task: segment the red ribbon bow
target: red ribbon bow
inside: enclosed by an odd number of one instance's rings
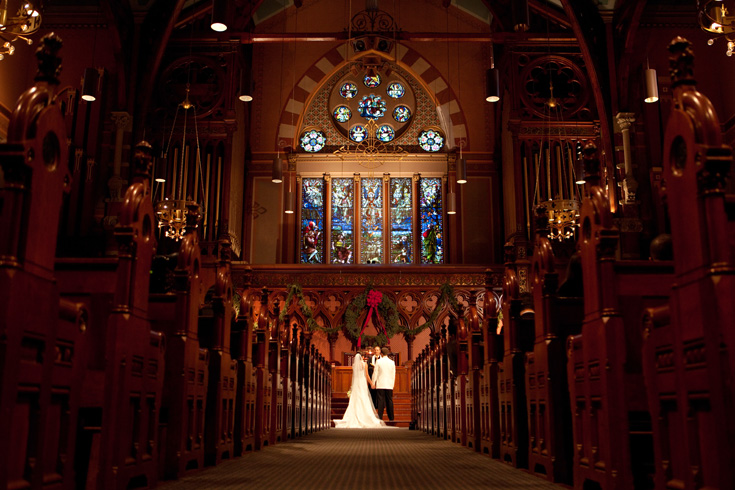
[[[375,290],[369,290],[367,297],[367,305],[369,306],[369,310],[365,318],[365,321],[359,335],[357,343],[357,349],[360,350],[362,335],[367,326],[372,314],[375,313],[379,324],[387,338],[387,331],[380,316],[377,311],[378,306],[382,300],[382,293]]]

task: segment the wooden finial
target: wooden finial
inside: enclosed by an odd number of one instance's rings
[[[39,47],[36,51],[36,56],[38,63],[38,70],[34,80],[38,82],[45,82],[56,85],[60,83],[58,77],[61,71],[62,58],[58,55],[63,43],[62,39],[53,32],[42,37]]]
[[[673,87],[683,84],[696,84],[694,77],[694,58],[692,44],[685,38],[678,36],[671,41],[668,48],[670,53],[669,60],[669,69]]]

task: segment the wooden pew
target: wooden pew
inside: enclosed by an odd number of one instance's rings
[[[271,382],[270,389],[270,414],[269,433],[268,442],[272,445],[281,439],[282,428],[283,394],[280,365],[281,359],[281,351],[280,347],[281,337],[281,325],[277,315],[280,310],[276,301],[275,306],[275,317],[270,326],[270,333],[268,359],[268,369]]]
[[[0,166],[3,177],[0,193],[0,299],[0,410],[0,422],[0,488],[74,488],[74,450],[82,374],[85,361],[85,334],[88,324],[88,311],[83,305],[60,298],[53,269],[62,194],[70,187],[66,135],[63,117],[53,98],[59,83],[61,39],[51,34],[43,37],[36,54],[39,64],[35,85],[21,95],[10,118],[7,143],[0,145]]]
[[[534,248],[531,273],[533,301],[535,314],[535,336],[533,352],[528,353],[526,359],[526,385],[529,434],[529,470],[554,482],[572,484],[572,433],[568,383],[566,374],[567,370],[566,340],[569,335],[575,335],[580,332],[583,319],[583,303],[581,297],[560,297],[557,291],[559,281],[552,244],[548,238],[548,220],[545,214],[537,219],[537,235]],[[578,277],[570,273],[568,278],[569,284]]]
[[[201,253],[198,240],[198,233],[186,234],[181,243],[174,273],[174,292],[167,294],[151,294],[149,307],[150,319],[167,337],[165,380],[160,423],[165,429],[165,441],[161,440],[161,477],[165,479],[178,479],[189,471],[202,469],[204,465],[204,431],[209,373],[209,351],[200,348],[198,334],[199,308],[207,288],[203,285],[201,271]]]
[[[260,301],[260,311],[255,332],[255,342],[253,346],[254,369],[256,381],[255,412],[255,430],[254,434],[255,444],[254,448],[258,450],[268,445],[270,418],[270,405],[271,401],[270,392],[270,374],[268,370],[269,339],[270,335],[268,303],[269,290],[263,288]]]
[[[215,277],[214,286],[210,289],[212,316],[200,319],[199,328],[199,337],[203,347],[209,348],[209,375],[205,419],[205,465],[215,465],[233,457],[235,452],[234,426],[236,390],[238,366],[237,361],[233,360],[230,351],[233,292],[230,271],[230,239],[225,235],[218,240],[219,256],[215,264],[208,264],[209,268],[213,266]]]
[[[110,259],[71,259],[57,260],[56,267],[60,290],[68,298],[85,303],[94,314],[89,330],[90,342],[97,347],[87,358],[87,368],[84,373],[76,458],[81,462],[77,474],[78,485],[99,489],[134,488],[155,485],[158,479],[158,454],[159,417],[165,370],[165,345],[163,333],[152,331],[148,312],[150,270],[155,247],[153,210],[150,192],[151,146],[143,142],[136,146],[133,162],[133,183],[127,190],[114,232],[118,245],[118,257]]]
[[[235,433],[235,456],[240,456],[247,452],[253,451],[255,447],[255,440],[254,436],[255,426],[256,375],[254,371],[252,358],[253,352],[253,322],[252,315],[254,299],[252,291],[245,291],[241,313],[233,327],[232,336],[232,354],[237,364],[237,389],[234,429]]]
[[[482,453],[496,459],[500,458],[500,415],[498,374],[499,370],[499,361],[502,357],[503,337],[497,334],[498,321],[497,312],[497,303],[493,292],[490,288],[486,288],[485,292],[483,310],[484,322],[482,334],[483,338],[483,367],[480,385],[480,393],[481,415],[480,420],[482,440]]]
[[[599,163],[594,145],[585,147],[585,165],[588,195],[582,203],[580,244],[584,279],[584,321],[581,334],[568,338],[568,375],[574,437],[574,489],[593,488],[609,489],[642,487],[649,484],[652,461],[652,435],[641,365],[641,350],[640,319],[645,308],[659,306],[667,301],[673,278],[671,264],[648,261],[617,261],[615,257],[618,241],[618,230],[614,227],[608,197],[599,185]]]
[[[735,469],[733,457],[735,374],[733,356],[735,337],[735,263],[731,246],[728,242],[728,220],[725,210],[726,181],[732,165],[732,149],[723,144],[720,122],[708,98],[697,91],[693,73],[693,55],[691,43],[682,38],[675,38],[669,46],[674,105],[666,130],[664,148],[664,172],[667,188],[675,273],[674,286],[669,304],[647,310],[644,320],[644,369],[655,444],[655,489],[728,489],[735,488]]]
[[[465,393],[467,429],[466,446],[480,453],[482,447],[481,415],[482,411],[481,402],[481,388],[483,368],[483,352],[484,348],[481,319],[477,309],[477,293],[473,291],[470,295],[467,329],[467,337],[466,362],[468,372],[467,384]]]
[[[528,349],[527,339],[532,328],[527,317],[521,318],[523,303],[521,295],[518,271],[512,244],[506,246],[506,266],[503,290],[504,299],[503,304],[503,343],[504,347],[502,361],[499,365],[498,374],[498,397],[500,417],[500,460],[519,468],[528,468],[528,425],[525,383],[525,354]]]

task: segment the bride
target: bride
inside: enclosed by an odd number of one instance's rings
[[[340,420],[334,420],[336,428],[369,428],[386,427],[385,422],[377,418],[368,388],[368,384],[373,385],[369,377],[363,361],[362,356],[358,353],[354,357],[351,391],[348,407],[345,412],[344,417]]]

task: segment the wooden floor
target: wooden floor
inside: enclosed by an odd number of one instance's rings
[[[185,490],[262,488],[275,489],[405,489],[558,489],[563,488],[463,447],[423,433],[402,428],[380,429],[330,429],[261,450],[196,473],[177,481],[163,483],[161,487],[167,490]]]

